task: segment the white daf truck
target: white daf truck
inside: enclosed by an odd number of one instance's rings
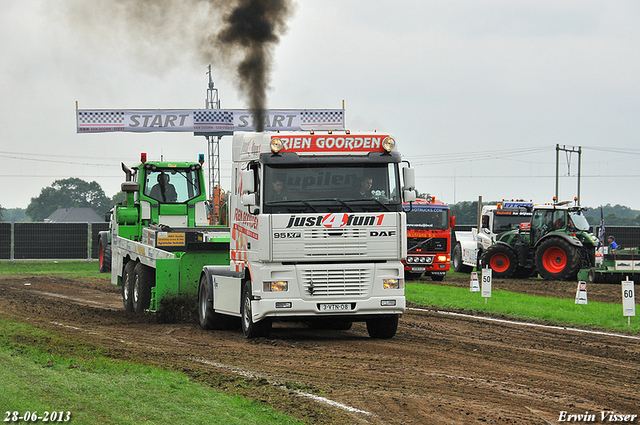
[[[366,322],[368,332],[372,338],[390,338],[395,335],[399,318],[405,311],[403,260],[406,256],[406,219],[402,203],[415,201],[415,178],[413,169],[404,165],[392,135],[372,132],[354,134],[347,131],[311,131],[286,133],[235,133],[232,144],[233,167],[229,204],[230,264],[205,266],[201,275],[199,295],[199,321],[204,329],[232,327],[234,318],[239,318],[244,335],[249,338],[269,335],[273,321],[296,321],[348,330],[354,321]]]
[[[473,228],[469,231],[455,231],[456,243],[452,252],[452,261],[455,272],[469,273],[478,267],[479,260],[485,250],[495,242],[497,235],[518,228],[521,222],[529,222],[532,214],[533,202],[520,201],[503,201],[495,205],[485,205],[481,207],[480,233],[477,227]]]

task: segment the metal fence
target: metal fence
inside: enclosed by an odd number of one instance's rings
[[[618,245],[623,248],[627,248],[640,247],[640,227],[620,226],[605,226],[605,244],[606,242],[606,237],[613,235]],[[455,235],[455,231],[469,231],[476,226],[470,225],[461,225],[455,227],[452,232],[452,244],[451,242],[452,250],[456,242]],[[595,235],[599,235],[600,226],[592,226],[591,230]]]
[[[89,260],[98,258],[98,232],[108,229],[109,223],[105,222],[89,223],[49,223],[35,222],[23,223],[19,222],[13,223],[4,223],[0,224],[0,260]]]
[[[108,229],[109,223],[105,222],[87,223],[18,223],[11,223],[1,222],[0,227],[0,260],[89,260],[98,258],[98,232]],[[606,236],[613,235],[620,246],[625,248],[640,247],[640,227],[614,226],[605,226]],[[460,225],[454,228],[452,232],[452,247],[456,245],[455,231],[470,231],[473,226]],[[599,226],[593,226],[592,231],[597,235],[599,231]]]

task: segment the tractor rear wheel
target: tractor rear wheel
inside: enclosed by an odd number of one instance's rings
[[[501,244],[496,244],[489,247],[485,252],[481,258],[481,268],[485,268],[487,267],[491,268],[493,277],[500,278],[510,278],[516,270],[517,266],[517,258],[515,252],[508,246]]]
[[[537,248],[535,257],[537,269],[541,277],[546,280],[574,280],[580,267],[581,256],[577,248],[564,239],[555,237],[544,240]]]
[[[99,243],[99,269],[101,273],[111,272],[111,246],[108,242],[102,239],[107,239],[101,237]]]

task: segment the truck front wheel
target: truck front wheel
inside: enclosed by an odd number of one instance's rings
[[[221,330],[238,328],[237,318],[232,317],[216,313],[213,307],[214,295],[209,292],[213,289],[209,287],[205,274],[201,277],[198,296],[198,310],[199,322],[202,329],[209,330]]]
[[[366,324],[367,330],[371,338],[378,339],[389,339],[395,336],[397,329],[398,325],[399,317],[398,315],[393,315],[391,316],[382,316],[378,318],[368,319],[366,320]]]
[[[481,258],[481,268],[488,267],[492,269],[494,278],[510,278],[514,273],[517,267],[517,259],[515,254],[512,249],[504,245],[497,244],[489,247],[485,252]]]
[[[243,334],[244,334],[246,338],[268,337],[271,331],[272,323],[270,319],[264,319],[258,322],[253,322],[251,305],[252,297],[251,281],[246,281],[243,286],[241,306],[241,318]]]
[[[455,272],[466,273],[472,273],[473,268],[462,263],[462,252],[460,244],[456,244],[453,251],[452,258],[453,267]]]
[[[133,305],[135,313],[142,313],[149,307],[151,298],[151,291],[154,281],[154,274],[152,269],[139,262],[135,267],[134,271],[133,294]]]
[[[537,249],[535,259],[538,272],[545,280],[570,280],[575,278],[580,266],[580,256],[578,250],[568,242],[563,239],[557,238],[550,238],[543,241]]]
[[[136,265],[136,261],[130,261],[125,264],[123,275],[123,281],[122,292],[123,304],[126,311],[134,312],[133,301],[134,270]]]

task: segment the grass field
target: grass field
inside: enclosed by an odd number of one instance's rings
[[[604,331],[618,331],[636,333],[640,333],[640,323],[635,317],[631,317],[631,327],[628,323],[627,317],[623,316],[622,306],[618,304],[589,301],[587,305],[576,305],[574,299],[564,299],[549,297],[542,297],[497,290],[492,291],[491,297],[485,300],[479,292],[471,293],[468,288],[464,288],[418,283],[407,283],[405,292],[407,301],[424,306],[477,312],[508,317],[582,328],[596,329]]]
[[[43,422],[33,417],[45,417],[46,412],[57,415],[55,421],[50,415],[47,422],[66,422],[78,424],[294,424],[298,422],[264,405],[238,397],[227,396],[190,380],[185,375],[149,366],[130,363],[109,358],[98,349],[74,342],[24,324],[0,321],[0,379],[2,386],[0,408],[4,422],[17,423],[12,418],[23,417],[28,411],[30,420],[20,422]]]
[[[108,275],[99,273],[97,262],[81,261],[18,261],[14,262],[4,261],[0,261],[0,274],[45,274],[63,275],[66,277],[94,277],[98,278],[102,277],[108,280]]]

